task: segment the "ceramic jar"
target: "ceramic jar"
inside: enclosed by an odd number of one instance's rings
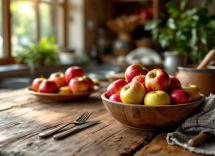
[[[164,70],[170,75],[176,76],[175,75],[176,70],[177,72],[177,67],[180,66],[186,65],[185,64],[185,59],[184,55],[180,54],[177,54],[176,52],[165,52],[164,55]]]

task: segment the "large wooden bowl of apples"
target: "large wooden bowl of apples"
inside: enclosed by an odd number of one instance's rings
[[[98,80],[90,79],[89,77],[85,76],[84,77],[84,72],[80,67],[74,66],[75,67],[71,67],[66,70],[65,74],[61,72],[57,72],[50,75],[51,76],[47,79],[42,77],[34,79],[31,86],[25,89],[26,92],[35,96],[41,99],[47,100],[58,101],[75,101],[82,100],[86,99],[89,95],[97,91],[99,88],[98,86],[99,82]]]
[[[164,70],[160,69],[154,69],[148,72],[148,71],[143,65],[137,64],[133,64],[126,69],[125,76],[126,80],[120,79],[115,81],[108,86],[107,91],[101,95],[102,100],[108,112],[117,120],[123,124],[129,127],[142,130],[156,130],[167,129],[171,127],[177,126],[188,117],[194,113],[201,105],[205,101],[205,96],[201,94],[199,88],[196,86],[189,84],[185,86],[181,86],[180,81],[176,77],[168,75]]]

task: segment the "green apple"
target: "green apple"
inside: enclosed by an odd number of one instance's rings
[[[69,86],[62,86],[64,87],[60,87],[58,91],[58,94],[69,94],[70,92]]]
[[[190,93],[192,97],[192,101],[196,101],[200,98],[201,94],[200,90],[196,85],[192,85],[188,84],[183,86],[182,85],[182,90],[184,90]]]
[[[147,93],[144,98],[144,105],[169,105],[171,104],[171,100],[169,95],[164,91],[160,90],[156,90],[158,91],[152,91]]]
[[[141,104],[143,101],[145,94],[145,90],[144,86],[140,83],[136,81],[135,81],[133,82],[132,82],[126,85],[122,88],[120,93],[120,97],[123,103],[134,104]]]

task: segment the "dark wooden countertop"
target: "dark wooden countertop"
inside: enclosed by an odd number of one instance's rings
[[[92,95],[86,100],[79,102],[62,103],[56,102],[44,101],[40,100],[33,96],[25,93],[24,89],[0,93],[0,155],[10,156],[14,155],[21,156],[40,156],[38,155],[46,156],[50,155],[55,156],[65,156],[69,155],[76,156],[128,156],[132,155],[137,156],[143,156],[154,155],[163,156],[170,155],[179,156],[183,155],[196,156],[198,155],[176,146],[167,145],[166,138],[167,132],[140,131],[128,128],[117,121],[107,112],[100,98],[101,93],[105,92],[108,83],[102,83],[101,89]],[[88,121],[98,120],[102,119],[101,123],[80,131],[61,140],[55,140],[51,137],[44,139],[39,138],[38,134],[43,131],[52,128],[76,118],[86,110],[93,112]]]

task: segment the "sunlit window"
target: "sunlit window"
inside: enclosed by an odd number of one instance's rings
[[[40,17],[41,20],[40,21],[41,32],[40,35],[42,37],[49,37],[54,36],[56,37],[56,41],[61,48],[63,45],[63,32],[62,34],[63,24],[62,20],[63,18],[63,14],[62,7],[61,7],[57,5],[51,5],[44,3],[40,3],[39,7]]]
[[[20,0],[11,0],[10,6],[11,14],[11,31],[12,29],[11,36],[12,56],[16,55],[15,51],[19,49],[21,45],[27,45],[31,42],[36,41],[36,19],[33,2],[28,2]]]
[[[22,51],[24,46],[29,46],[30,43],[34,43],[39,42],[41,38],[45,37],[47,38],[51,37],[55,37],[55,40],[59,47],[67,47],[67,26],[66,28],[67,22],[65,16],[67,16],[67,6],[68,0],[0,0],[0,65],[11,64],[15,63],[16,58]]]

